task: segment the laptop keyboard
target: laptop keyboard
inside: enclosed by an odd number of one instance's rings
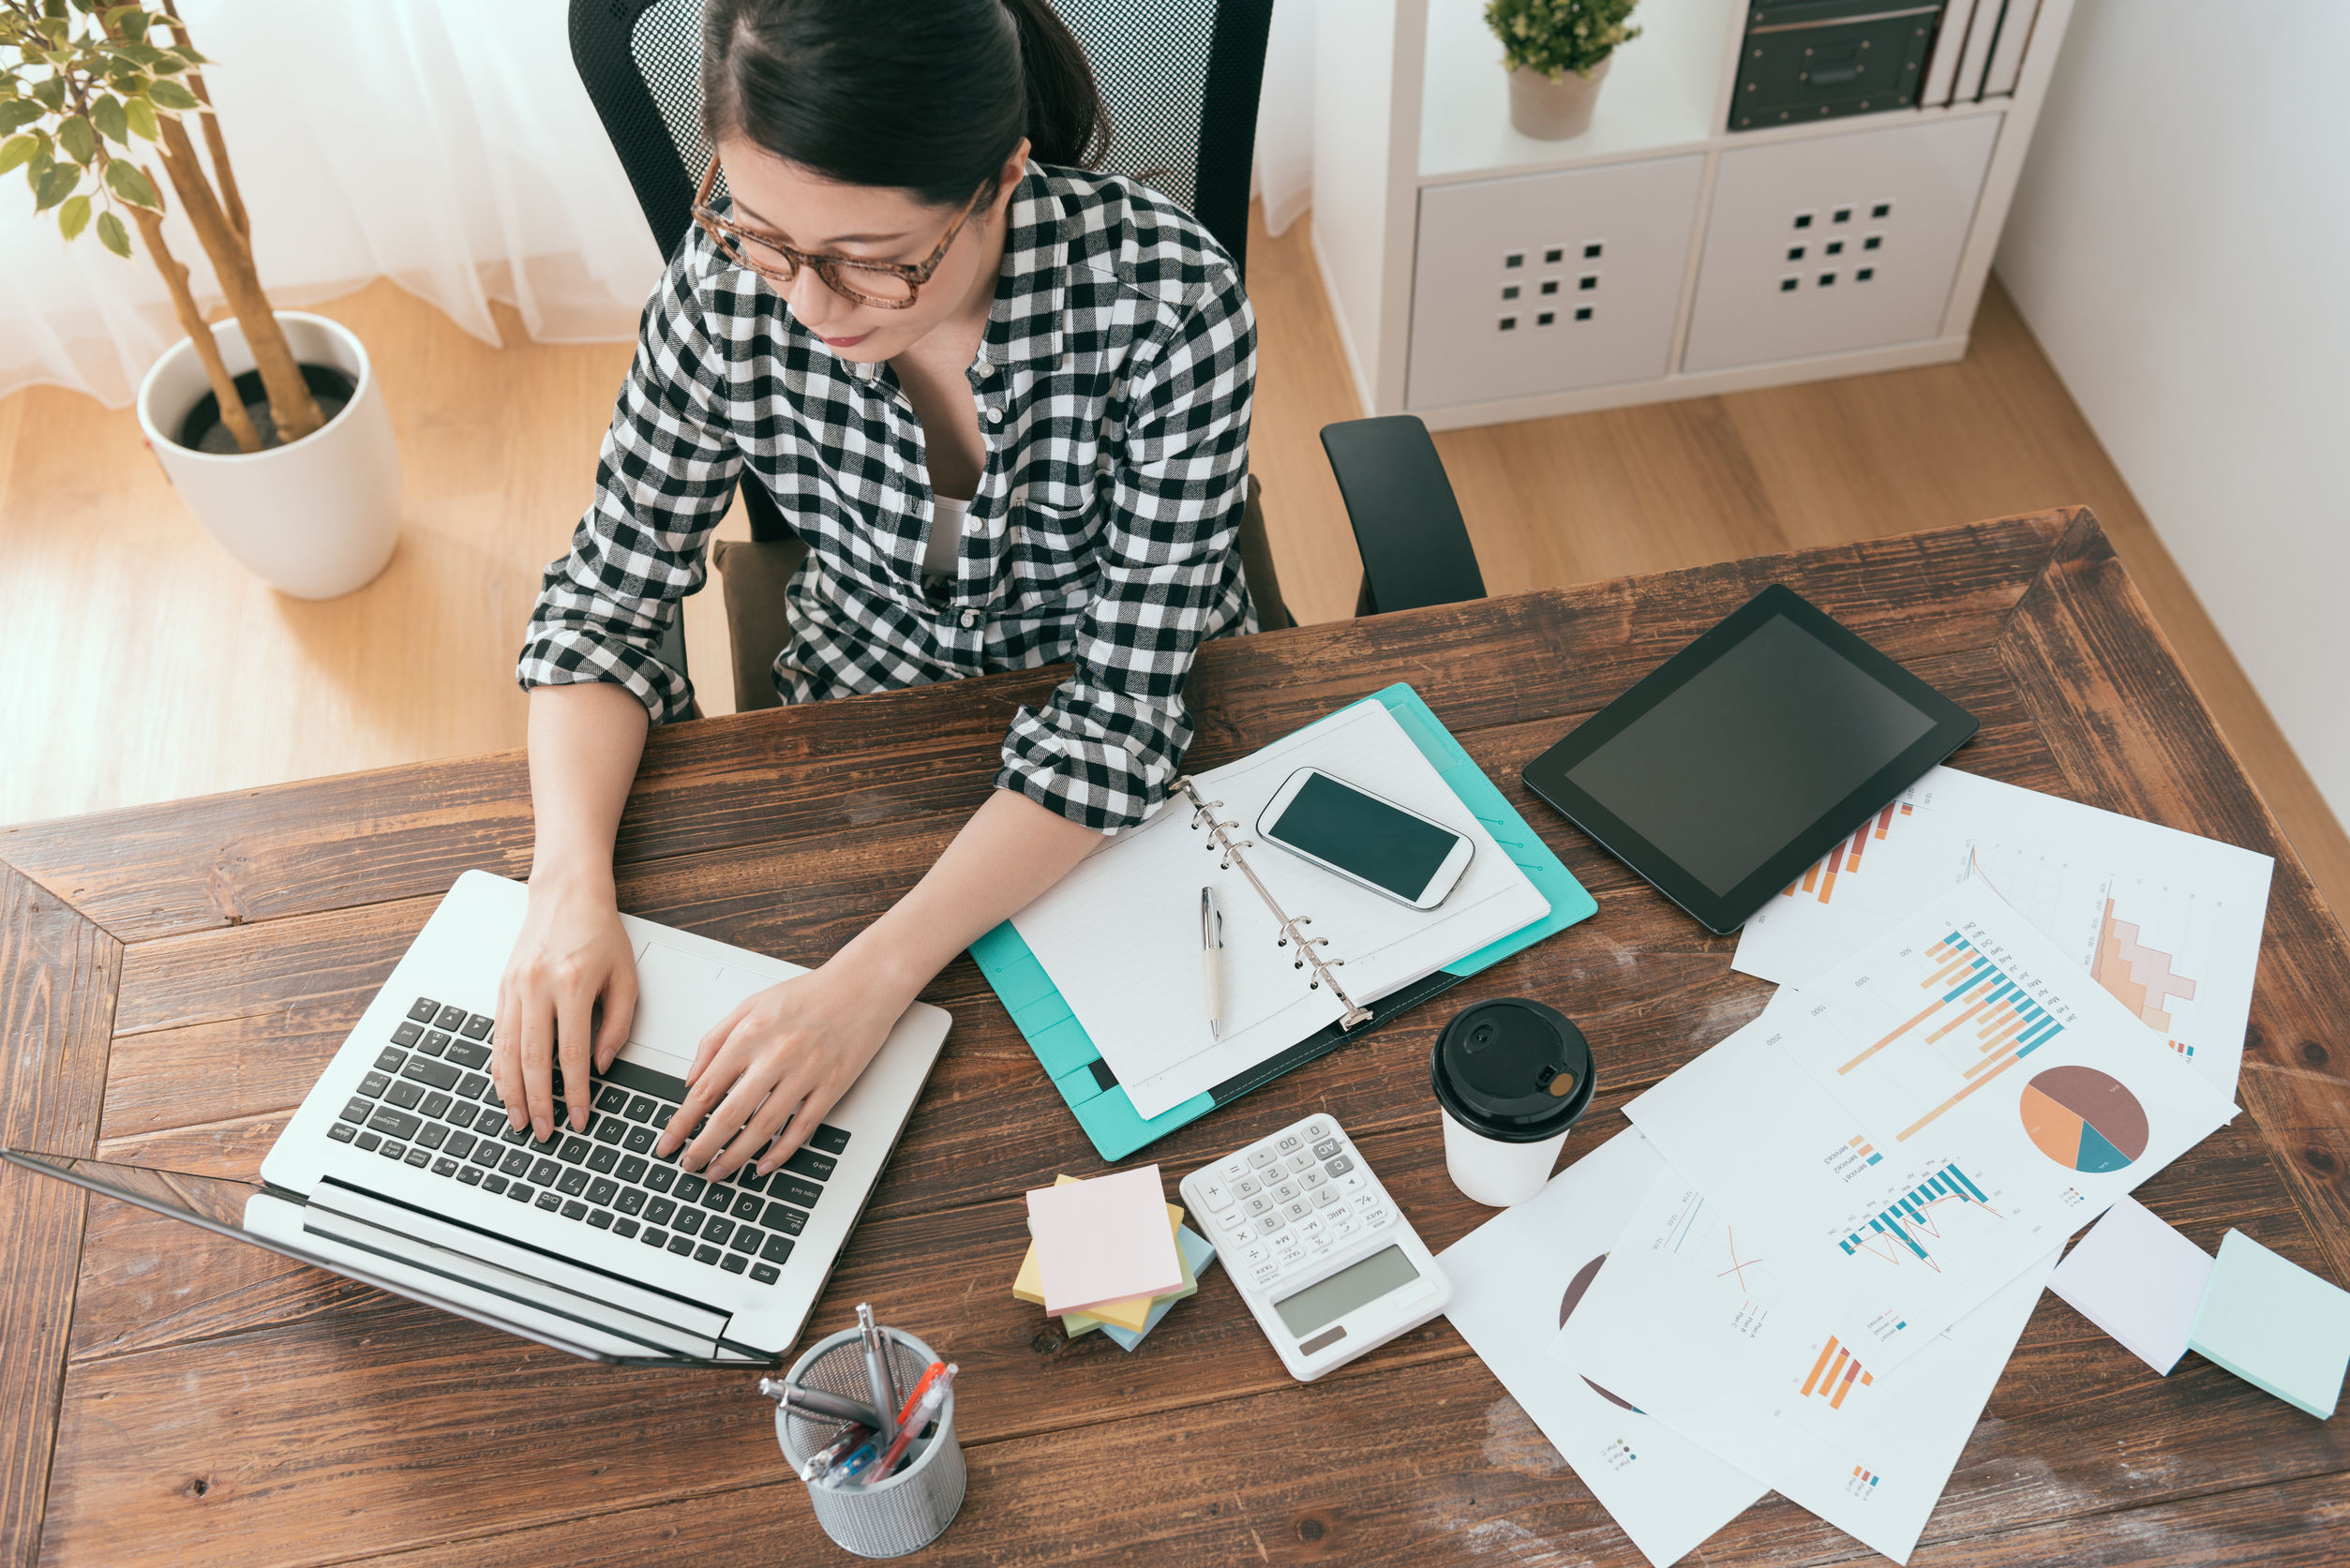
[[[760,1177],[749,1164],[723,1183],[680,1170],[677,1153],[656,1157],[651,1145],[685,1098],[682,1080],[617,1059],[602,1077],[585,1129],[570,1129],[560,1068],[554,1074],[556,1132],[544,1142],[509,1127],[503,1102],[487,1073],[492,1018],[419,996],[327,1133],[330,1139],[685,1259],[772,1286],[850,1139],[849,1131],[826,1123],[771,1176]]]

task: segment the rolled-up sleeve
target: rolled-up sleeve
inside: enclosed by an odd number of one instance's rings
[[[547,566],[516,672],[522,687],[604,680],[623,686],[644,703],[654,724],[687,716],[694,697],[687,677],[657,656],[662,635],[682,598],[705,580],[707,542],[730,503],[742,461],[723,410],[725,357],[709,329],[698,285],[708,261],[699,244],[688,244],[666,270],[642,317],[637,350],[600,450],[594,499],[576,529],[569,552]]]
[[[1105,447],[1114,447],[1099,590],[1077,629],[1072,674],[1041,708],[1020,710],[1004,742],[998,786],[1015,789],[1076,822],[1106,832],[1138,822],[1169,792],[1193,733],[1182,694],[1197,648],[1206,637],[1248,625],[1250,612],[1235,546],[1246,501],[1247,451],[1256,363],[1253,314],[1235,271],[1221,263],[1155,356],[1139,350],[1126,396],[1123,432],[1105,429]]]

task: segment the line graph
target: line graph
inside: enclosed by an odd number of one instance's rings
[[[1981,1187],[1953,1163],[1948,1163],[1893,1199],[1862,1226],[1857,1226],[1837,1244],[1846,1256],[1868,1255],[1898,1266],[1912,1261],[1924,1262],[1931,1271],[1941,1272],[1929,1243],[1939,1243],[1945,1235],[1937,1210],[1952,1204],[1977,1208],[1993,1219],[2004,1218]]]

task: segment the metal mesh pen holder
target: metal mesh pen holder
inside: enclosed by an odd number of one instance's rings
[[[931,1437],[915,1439],[898,1472],[867,1485],[832,1488],[812,1483],[807,1487],[816,1517],[830,1538],[848,1552],[866,1558],[892,1558],[914,1552],[937,1538],[954,1519],[965,1491],[966,1469],[953,1427],[955,1395],[950,1387]],[[787,1382],[869,1403],[870,1390],[861,1338],[853,1327],[818,1341],[793,1365],[786,1376]],[[778,1403],[776,1419],[779,1442],[796,1472],[830,1441],[839,1423]],[[918,1337],[884,1326],[898,1388],[910,1391],[936,1356]]]

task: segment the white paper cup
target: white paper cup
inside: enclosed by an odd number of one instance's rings
[[[1594,1076],[1588,1042],[1571,1021],[1541,1003],[1524,999],[1502,999],[1471,1007],[1448,1023],[1431,1049],[1430,1078],[1440,1109],[1448,1174],[1464,1196],[1486,1206],[1507,1206],[1532,1197],[1545,1186],[1564,1143],[1591,1099]]]

